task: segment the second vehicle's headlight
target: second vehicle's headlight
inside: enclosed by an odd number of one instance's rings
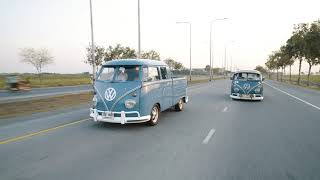
[[[131,99],[129,99],[125,101],[125,107],[129,109],[133,108],[136,104],[136,101]]]
[[[260,93],[261,89],[260,88],[256,88],[255,91],[255,93]]]
[[[97,104],[97,99],[96,95],[94,95],[92,101],[93,108],[95,108]]]

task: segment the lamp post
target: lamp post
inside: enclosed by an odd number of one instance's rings
[[[224,47],[224,79],[226,75],[227,61],[227,46],[230,44],[236,42],[232,40],[232,41],[227,42]]]
[[[140,0],[138,0],[138,50],[137,59],[140,59],[141,57],[141,40],[140,25]]]
[[[91,31],[91,54],[92,62],[92,66],[93,70],[92,68],[93,78],[93,84],[96,77],[96,69],[95,65],[96,67],[95,60],[95,50],[94,39],[93,24],[92,8],[92,2],[91,0],[89,1],[90,5],[90,15]]]
[[[175,22],[178,24],[189,24],[189,29],[190,27],[189,32],[189,51],[190,65],[190,70],[189,70],[190,72],[189,77],[191,82],[192,78],[192,73],[191,75],[192,67],[192,63],[191,65],[192,61],[191,54],[192,50],[191,45],[191,22]]]
[[[216,21],[226,20],[229,18],[217,18],[219,19],[215,19],[210,22],[210,71],[209,69],[210,73],[210,81],[212,81],[212,68],[213,62],[212,47],[212,39],[213,23]]]

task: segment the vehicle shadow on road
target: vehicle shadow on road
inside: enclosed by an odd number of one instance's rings
[[[122,130],[126,131],[143,129],[150,128],[154,128],[158,126],[159,125],[154,126],[150,126],[146,123],[148,122],[143,123],[121,124],[115,123],[99,122],[95,122],[91,125],[90,125],[92,128],[104,130],[106,129],[113,130],[118,130],[116,131]],[[163,123],[168,120],[167,115],[170,113],[174,113],[176,112],[173,108],[162,112],[161,113],[159,121],[159,123]]]
[[[260,100],[252,100],[238,99],[231,99],[231,101],[239,102],[248,103],[262,103],[262,101]]]

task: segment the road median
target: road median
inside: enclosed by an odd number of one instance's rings
[[[0,104],[0,119],[23,116],[28,115],[35,113],[51,111],[53,110],[80,105],[89,105],[91,101],[92,97],[92,93],[90,92],[84,92],[86,93],[75,94],[61,95],[44,99],[40,99],[20,102],[14,102],[4,103]]]

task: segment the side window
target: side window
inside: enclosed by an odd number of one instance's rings
[[[160,67],[161,77],[163,79],[168,79],[168,75],[166,67]]]
[[[145,82],[156,81],[156,80],[160,80],[159,72],[158,71],[157,67],[144,67],[143,70],[144,78],[143,78]]]
[[[163,79],[170,79],[171,77],[171,72],[169,68],[167,67],[160,67],[161,77]]]

